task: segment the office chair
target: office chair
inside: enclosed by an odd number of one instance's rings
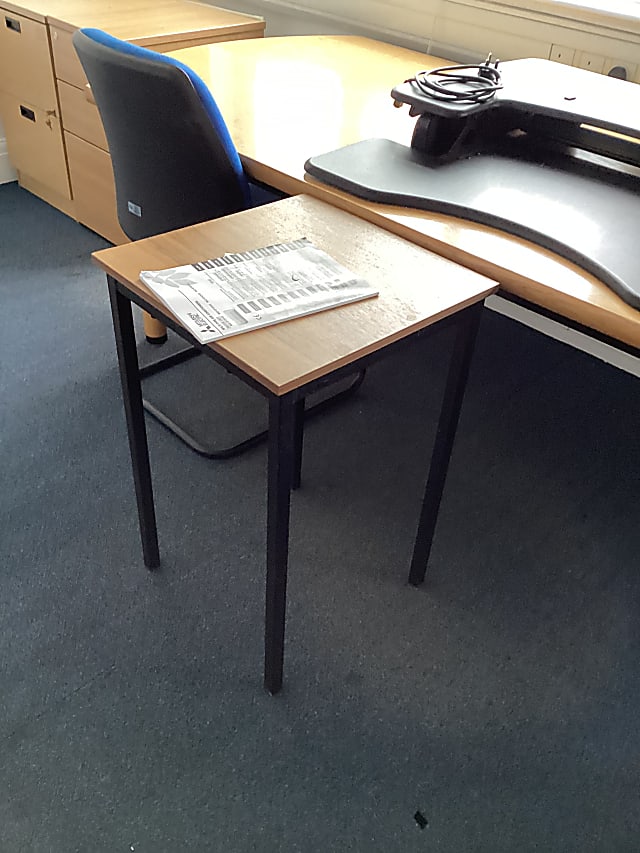
[[[216,102],[204,82],[187,66],[167,56],[123,41],[97,29],[80,29],[73,34],[73,43],[88,80],[102,120],[111,156],[115,181],[118,221],[128,239],[137,240],[234,213],[265,202],[265,190],[249,182]],[[243,451],[266,438],[266,429],[230,447],[208,448],[148,400],[142,399],[145,409],[195,451],[208,458],[224,458]],[[365,375],[359,373],[347,387],[305,410],[304,403],[298,413],[300,440],[303,419],[356,390]],[[140,370],[141,377],[149,376],[199,353],[194,347],[157,360]],[[272,193],[266,197],[272,201],[283,196]]]

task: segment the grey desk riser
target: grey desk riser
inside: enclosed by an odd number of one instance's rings
[[[419,151],[389,140],[371,139],[311,158],[306,165],[309,175],[369,201],[434,211],[492,226],[531,241],[571,261],[597,277],[635,308],[640,308],[640,268],[637,245],[640,216],[640,177],[632,173],[615,172],[597,163],[594,157],[570,158],[558,155],[535,158],[529,150],[520,155],[486,154],[435,166],[427,162]]]
[[[371,139],[311,157],[304,166],[311,176],[368,201],[433,211],[495,227],[548,249],[595,275],[632,306],[640,309],[640,266],[636,261],[637,224],[640,220],[640,86],[543,60],[525,59],[500,64],[501,86],[489,100],[476,103],[441,100],[410,79],[390,91],[397,104],[408,103],[411,115],[418,117],[411,147],[384,139]]]

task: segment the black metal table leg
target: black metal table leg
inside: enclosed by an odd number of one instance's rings
[[[107,275],[126,419],[144,560],[146,566],[151,569],[158,567],[160,562],[155,513],[143,405],[133,320],[130,300],[120,292],[116,282],[111,276]]]
[[[301,482],[304,429],[305,413],[305,398],[303,397],[294,403],[294,464],[292,478],[292,487],[294,490],[300,488]]]
[[[294,428],[296,404],[291,395],[269,397],[268,495],[267,520],[267,567],[266,580],[264,684],[267,691],[272,694],[278,693],[282,686],[289,534],[290,496],[294,470],[294,459],[296,452],[294,440]]]
[[[446,477],[469,371],[472,356],[483,306],[479,303],[468,308],[460,313],[457,323],[457,333],[451,358],[447,381],[433,449],[409,575],[409,583],[416,586],[421,584],[424,580]]]

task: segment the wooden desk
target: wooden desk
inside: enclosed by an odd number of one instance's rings
[[[107,272],[122,382],[145,564],[152,569],[160,563],[147,443],[131,307],[133,301],[261,392],[269,401],[267,551],[265,641],[265,687],[274,694],[282,684],[290,493],[294,475],[300,471],[304,398],[319,387],[365,366],[439,321],[453,322],[458,329],[430,469],[416,543],[415,560],[420,562],[431,541],[483,300],[497,288],[494,282],[310,197],[299,196],[207,223],[95,253],[93,258]],[[161,269],[302,237],[306,236],[358,275],[367,278],[380,292],[378,297],[237,336],[200,347],[139,280],[141,269]]]
[[[306,158],[367,138],[383,137],[409,145],[415,121],[406,111],[393,108],[390,89],[422,68],[436,67],[448,61],[364,38],[333,36],[309,36],[266,39],[182,50],[172,54],[194,69],[210,85],[249,174],[290,194],[304,192],[370,220],[407,239],[499,281],[503,294],[522,298],[542,312],[549,312],[634,349],[640,347],[640,313],[626,304],[606,286],[576,266],[532,244],[490,228],[440,215],[371,203],[321,184],[304,173]]]

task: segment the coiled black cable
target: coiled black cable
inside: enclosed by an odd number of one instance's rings
[[[437,100],[458,103],[483,103],[493,98],[496,92],[502,88],[501,74],[498,68],[499,61],[492,62],[492,56],[491,53],[483,64],[458,65],[448,66],[418,72],[415,76],[405,81],[413,83],[425,94]]]

